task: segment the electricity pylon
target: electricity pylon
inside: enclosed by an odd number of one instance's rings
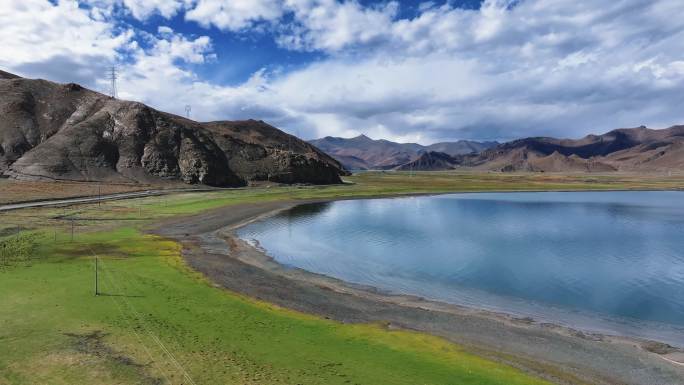
[[[117,70],[115,66],[113,66],[108,69],[107,73],[108,79],[111,83],[111,91],[110,95],[113,99],[117,98],[117,92],[116,81],[118,77],[117,74]]]

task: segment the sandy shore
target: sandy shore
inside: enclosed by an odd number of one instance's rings
[[[684,353],[663,344],[626,338],[584,333],[551,324],[537,323],[532,320],[426,300],[411,296],[386,294],[369,287],[354,285],[335,279],[299,269],[287,268],[279,264],[263,252],[235,236],[234,230],[254,220],[290,208],[294,205],[315,202],[302,200],[294,202],[270,202],[226,207],[193,216],[174,218],[157,225],[151,232],[179,241],[183,246],[183,255],[189,265],[207,276],[218,286],[288,308],[343,322],[378,322],[389,328],[402,328],[420,331],[443,337],[461,345],[473,353],[520,368],[560,384],[603,384],[684,385]]]

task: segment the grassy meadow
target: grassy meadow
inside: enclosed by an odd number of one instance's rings
[[[516,175],[452,173],[366,173],[348,177],[345,185],[321,187],[280,187],[224,190],[204,193],[186,193],[58,208],[29,209],[0,213],[0,384],[416,384],[543,384],[547,383],[511,367],[485,360],[441,339],[418,333],[388,329],[382,324],[342,324],[277,307],[218,288],[183,263],[177,243],[144,233],[144,229],[163,219],[230,205],[287,199],[355,197],[455,191],[665,189],[684,188],[684,177],[658,177],[524,174]],[[94,295],[95,256],[98,256],[99,296]]]

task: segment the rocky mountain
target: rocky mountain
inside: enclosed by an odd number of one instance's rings
[[[384,140],[373,140],[365,136],[348,139],[328,137],[311,142],[341,162],[349,169],[388,169],[424,171],[464,168],[493,171],[574,172],[610,172],[617,171],[640,172],[659,172],[684,169],[684,126],[676,126],[658,130],[642,127],[619,129],[601,135],[589,135],[580,139],[559,139],[547,137],[535,137],[520,139],[500,144],[493,142],[472,142],[466,141],[439,143],[429,146],[396,143]]]
[[[439,142],[425,147],[425,151],[440,152],[452,156],[468,154],[474,153],[478,153],[484,150],[497,146],[499,143],[495,141],[486,141],[482,142],[465,140],[461,140],[454,142]]]
[[[458,167],[458,162],[459,160],[444,152],[428,151],[420,154],[418,158],[394,169],[404,171],[430,171],[449,170]]]
[[[268,180],[286,183],[305,183],[324,184],[341,182],[340,175],[347,174],[340,163],[311,145],[260,121],[225,121],[201,123],[156,110],[141,103],[114,99],[74,84],[60,84],[44,80],[25,79],[0,70],[0,174],[21,179],[62,179],[86,181],[128,181],[145,182],[182,181],[187,183],[217,186],[241,186],[251,181]]]
[[[674,126],[666,129],[656,130],[642,126],[637,128],[617,129],[602,135],[589,135],[578,140],[541,137],[521,139],[499,145],[476,154],[458,156],[455,160],[456,166],[499,171],[540,171],[555,172],[578,171],[633,171],[637,172],[679,170],[684,169],[684,126]]]
[[[339,161],[348,169],[394,169],[416,160],[424,153],[433,151],[445,153],[452,156],[472,153],[496,146],[497,142],[483,142],[463,141],[438,143],[428,146],[424,146],[414,143],[398,143],[386,140],[374,140],[364,135],[352,138],[326,137],[321,139],[313,140],[309,142]]]

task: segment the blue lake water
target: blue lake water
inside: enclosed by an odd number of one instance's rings
[[[649,338],[684,346],[684,192],[550,192],[546,193],[487,193],[344,201],[302,205],[243,227],[237,233],[244,239],[256,242],[280,263],[397,293],[413,294],[447,302],[535,318],[540,321],[557,323],[585,330]]]

